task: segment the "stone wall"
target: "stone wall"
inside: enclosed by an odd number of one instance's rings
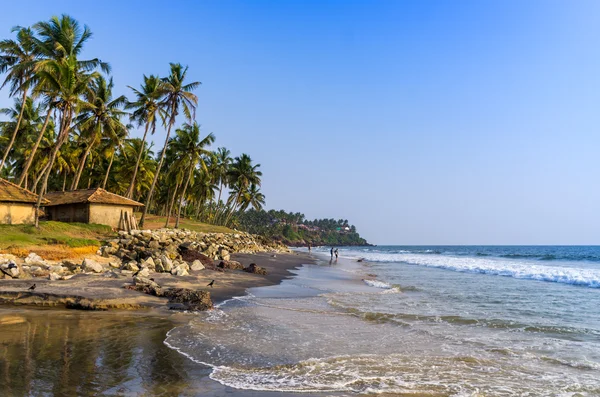
[[[183,251],[193,250],[201,253],[212,260],[223,260],[228,261],[231,253],[282,252],[289,252],[288,248],[280,244],[269,241],[261,237],[242,232],[234,233],[203,233],[182,229],[160,229],[158,230],[133,230],[129,232],[123,231],[119,232],[119,238],[107,241],[107,245],[100,248],[99,254],[105,257],[115,256],[121,259],[124,268],[134,270],[141,268],[148,267],[150,271],[169,272],[176,272],[176,268],[181,265],[186,267],[181,255]]]

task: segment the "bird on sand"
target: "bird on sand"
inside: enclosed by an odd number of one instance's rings
[[[31,287],[28,288],[28,290],[35,290],[36,286],[35,282]]]
[[[215,280],[212,280],[207,286],[211,287],[212,288],[214,284]]]

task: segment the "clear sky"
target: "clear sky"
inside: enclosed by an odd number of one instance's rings
[[[89,26],[95,34],[83,55],[110,62],[118,92],[130,95],[127,85],[139,86],[143,74],[167,74],[169,61],[190,65],[190,78],[201,81],[197,119],[206,133],[215,132],[217,146],[227,146],[235,156],[245,152],[261,165],[267,208],[301,211],[309,218],[348,218],[369,241],[378,244],[600,244],[600,2],[551,0],[425,1],[127,1],[32,1],[1,4],[0,37],[9,37],[12,25],[28,25],[65,12]],[[0,92],[0,107],[11,104],[5,90]],[[162,148],[163,130],[155,135],[156,148]]]

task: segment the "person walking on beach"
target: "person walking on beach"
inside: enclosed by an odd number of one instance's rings
[[[334,248],[332,247],[330,251],[331,257],[332,260],[333,258],[334,252]]]
[[[309,242],[308,247],[308,251],[310,254],[311,250],[311,245]]]
[[[336,248],[334,252],[336,260],[337,262],[338,256],[338,249]]]

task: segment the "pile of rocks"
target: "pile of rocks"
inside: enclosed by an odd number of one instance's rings
[[[157,230],[133,230],[129,232],[123,231],[119,232],[119,238],[107,241],[107,245],[100,248],[98,254],[104,257],[117,256],[123,263],[121,269],[136,272],[147,268],[149,272],[169,272],[174,275],[183,276],[188,275],[190,270],[200,270],[212,265],[213,260],[230,261],[230,253],[283,252],[288,252],[287,248],[277,243],[271,243],[251,234],[239,232],[234,234],[218,233],[204,233],[187,230],[171,229],[161,229]]]

